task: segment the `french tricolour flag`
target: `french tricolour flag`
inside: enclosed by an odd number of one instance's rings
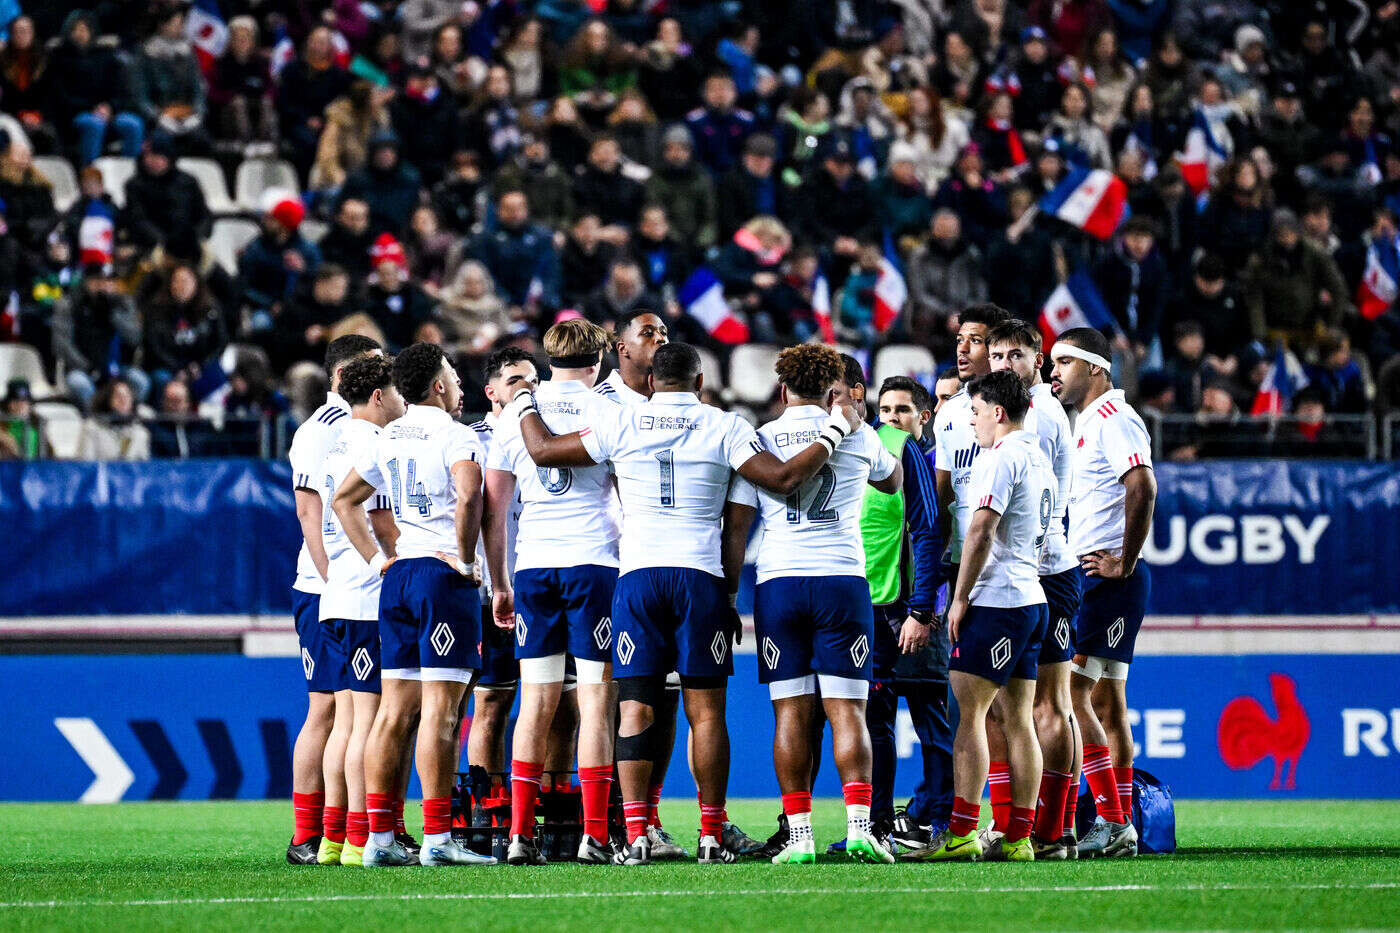
[[[721,283],[711,270],[702,266],[692,273],[678,291],[677,298],[687,312],[699,322],[712,337],[726,344],[735,345],[749,341],[749,329],[746,323],[732,311],[724,297]]]
[[[188,12],[185,26],[187,38],[191,41],[202,70],[207,76],[212,72],[214,63],[223,53],[227,45],[228,33],[226,24],[216,0],[195,0]]]
[[[1260,385],[1250,412],[1255,415],[1278,415],[1284,413],[1294,395],[1308,385],[1309,381],[1298,359],[1290,352],[1280,347],[1276,352],[1274,363]]]
[[[1050,295],[1042,309],[1039,319],[1039,325],[1047,352],[1061,333],[1072,328],[1091,327],[1102,330],[1115,328],[1116,324],[1101,295],[1087,271],[1080,269],[1075,272]]]
[[[885,333],[894,322],[902,310],[908,295],[907,287],[903,276],[894,262],[888,257],[882,258],[879,272],[874,289],[873,323],[878,333]]]
[[[1216,137],[1204,112],[1198,107],[1195,111],[1192,122],[1187,134],[1183,150],[1175,155],[1183,178],[1196,197],[1209,188],[1211,178],[1215,172],[1229,157],[1229,151]]]
[[[110,207],[103,201],[91,201],[79,226],[78,241],[81,263],[104,265],[112,261],[114,246],[114,218]]]
[[[824,272],[818,271],[813,287],[812,309],[823,343],[832,344],[836,343],[836,337],[832,321],[831,312],[830,287]]]
[[[1057,187],[1042,198],[1038,206],[1042,212],[1055,216],[1101,240],[1109,240],[1127,213],[1127,189],[1122,180],[1106,170],[1080,167],[1070,170]]]
[[[1388,241],[1372,241],[1368,247],[1365,269],[1356,294],[1356,303],[1363,318],[1372,321],[1387,311],[1395,302],[1400,292],[1400,235]]]

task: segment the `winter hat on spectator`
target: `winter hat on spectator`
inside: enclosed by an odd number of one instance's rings
[[[749,137],[745,144],[744,150],[745,154],[771,158],[776,157],[777,148],[775,139],[770,135],[765,133],[755,133]]]
[[[171,159],[175,158],[176,150],[174,138],[169,133],[158,129],[147,137],[147,148],[149,152]]]
[[[674,144],[684,145],[689,149],[693,149],[693,140],[690,132],[685,126],[677,124],[670,127],[666,130],[662,138],[663,148]]]
[[[917,149],[910,143],[904,140],[896,140],[889,149],[888,164],[892,165],[898,162],[918,163]]]
[[[262,197],[263,212],[291,232],[297,230],[305,216],[305,207],[297,194],[287,189],[274,189],[266,190]]]
[[[402,246],[392,234],[386,232],[380,234],[371,247],[370,254],[372,265],[376,267],[383,263],[388,262],[395,264],[400,270],[407,269],[407,259]]]
[[[1237,29],[1234,36],[1235,51],[1242,54],[1251,44],[1266,44],[1265,34],[1259,27],[1252,24],[1244,24]]]
[[[1300,230],[1300,223],[1296,213],[1287,208],[1280,208],[1274,213],[1272,226],[1272,230],[1276,232],[1283,229],[1291,229],[1296,232]]]

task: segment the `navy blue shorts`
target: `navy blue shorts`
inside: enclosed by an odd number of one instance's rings
[[[682,677],[706,678],[725,677],[733,673],[729,636],[725,629],[728,608],[723,579],[696,569],[667,567],[634,569],[618,578],[612,609],[615,678],[666,675],[676,670]]]
[[[817,673],[870,681],[872,674],[874,623],[868,583],[864,577],[847,576],[773,578],[757,585],[755,592],[754,617],[760,658],[759,679],[763,685]]]
[[[1067,662],[1075,655],[1075,630],[1082,600],[1081,589],[1083,573],[1077,566],[1056,574],[1043,576],[1039,579],[1047,599],[1049,620],[1038,662],[1043,665]]]
[[[319,622],[319,594],[312,594],[293,589],[293,609],[295,628],[298,636],[302,666],[308,692],[333,692],[341,688],[342,651],[334,629]]]
[[[1146,562],[1139,560],[1132,576],[1124,580],[1107,580],[1094,576],[1084,576],[1084,593],[1076,635],[1076,654],[1088,657],[1096,657],[1128,663],[1132,661],[1136,642],[1146,611],[1151,589],[1151,573]]]
[[[496,626],[491,605],[483,603],[481,617],[481,641],[480,650],[482,662],[481,675],[476,686],[485,687],[508,687],[515,685],[519,675],[519,666],[515,656],[515,644],[511,633]]]
[[[379,694],[381,690],[380,677],[380,643],[378,623],[374,620],[349,620],[335,619],[322,622],[336,642],[338,672],[336,689]]]
[[[1037,674],[1040,645],[1047,626],[1048,609],[1045,603],[1022,607],[1006,608],[971,606],[961,625],[958,639],[954,646],[950,662],[950,670],[973,674],[1003,686],[1012,678],[1034,680]]]
[[[617,568],[594,565],[584,565],[566,568],[544,568],[517,570],[514,580],[516,623],[516,659],[540,658],[565,653],[579,659],[601,662],[612,661],[612,603],[618,577]]]
[[[379,618],[382,668],[383,672],[446,671],[480,670],[481,615],[479,591],[469,580],[435,557],[399,559],[386,571],[381,591]],[[456,680],[461,678],[449,676],[443,678],[426,678]]]

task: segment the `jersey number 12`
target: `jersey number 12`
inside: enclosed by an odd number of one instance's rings
[[[829,466],[823,465],[816,474],[819,484],[806,513],[807,519],[813,523],[830,523],[839,520],[838,511],[828,508],[837,482],[834,472]],[[786,496],[786,517],[789,524],[799,524],[802,518],[801,505],[801,489]]]

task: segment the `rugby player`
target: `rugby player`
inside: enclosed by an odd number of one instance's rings
[[[826,718],[832,723],[834,756],[843,784],[848,820],[845,853],[858,861],[892,863],[895,859],[871,827],[872,753],[866,718],[875,634],[860,531],[860,515],[867,482],[885,494],[899,491],[903,469],[870,427],[864,425],[841,443],[814,479],[785,496],[759,491],[740,477],[731,498],[745,507],[734,532],[737,536],[758,509],[763,531],[756,562],[755,623],[761,661],[760,682],[768,685],[776,719],[773,752],[789,834],[785,848],[772,858],[776,864],[814,864],[816,849],[811,824],[812,728],[818,685]],[[776,365],[785,413],[758,431],[766,447],[782,459],[806,447],[825,427],[845,367],[839,353],[821,345],[805,344],[783,350]]]
[[[1073,654],[1073,632],[1079,610],[1081,573],[1066,541],[1065,518],[1071,474],[1070,424],[1063,408],[1041,376],[1044,360],[1039,329],[1020,321],[1008,321],[994,327],[988,337],[991,371],[1010,370],[1028,387],[1032,406],[1025,419],[1025,430],[1036,437],[1056,476],[1055,505],[1041,558],[1040,576],[1049,611],[1049,625],[1041,648],[1036,685],[1035,724],[1044,762],[1033,843],[1038,859],[1066,859],[1076,842],[1063,839],[1065,811],[1073,778],[1078,749],[1070,711],[1070,664]]]
[[[328,562],[328,575],[319,605],[320,620],[336,644],[337,677],[335,722],[324,755],[325,786],[324,833],[318,855],[319,864],[359,865],[367,835],[363,759],[365,742],[379,704],[380,643],[377,623],[381,578],[371,571],[352,546],[333,509],[327,513],[323,527],[323,543]],[[405,413],[402,398],[393,384],[391,363],[378,354],[356,358],[342,368],[338,393],[351,408],[351,416],[323,463],[325,502],[333,502],[334,493],[364,449],[375,444],[382,428]],[[378,491],[366,504],[369,524],[383,554],[394,557],[397,534],[387,494]]]
[[[1157,490],[1152,464],[1150,437],[1141,418],[1112,384],[1109,342],[1097,329],[1076,327],[1061,334],[1051,351],[1053,390],[1064,406],[1077,412],[1072,445],[1071,499],[1068,506],[1070,547],[1085,575],[1071,680],[1073,713],[1083,737],[1083,772],[1094,797],[1098,819],[1077,847],[1079,857],[1137,855],[1137,835],[1132,822],[1133,745],[1126,698],[1126,679],[1150,594],[1151,576],[1147,565],[1138,559],[1150,528]]]
[[[323,499],[324,460],[350,416],[350,407],[338,393],[342,368],[357,357],[383,353],[378,342],[358,335],[346,335],[331,342],[327,348],[325,366],[330,388],[326,401],[297,429],[288,455],[293,474],[295,506],[303,537],[293,589],[293,612],[308,695],[308,711],[293,748],[292,777],[294,832],[287,849],[286,860],[295,865],[317,864],[323,825],[324,791],[323,758],[335,715],[335,644],[328,631],[320,624],[319,601],[329,568],[321,533],[329,512],[329,503]]]
[[[553,437],[538,414],[531,392],[520,392],[513,402],[531,458],[541,467],[570,468],[610,462],[616,475],[624,514],[620,554],[621,573],[613,602],[614,657],[622,708],[616,754],[627,823],[627,846],[617,860],[630,866],[651,862],[650,841],[646,832],[655,711],[669,671],[680,673],[701,815],[698,861],[703,864],[732,863],[737,857],[721,843],[729,762],[728,732],[725,723],[725,682],[732,669],[731,638],[739,635],[739,618],[733,609],[743,557],[742,547],[721,547],[721,523],[733,471],[761,489],[787,496],[813,477],[842,440],[861,425],[861,415],[851,406],[833,411],[819,437],[785,462],[764,449],[753,429],[738,416],[701,403],[697,397],[703,383],[698,352],[682,343],[657,348],[649,377],[652,399],[575,433]]]
[[[451,838],[451,797],[458,758],[462,702],[480,667],[479,575],[475,559],[481,515],[483,450],[475,432],[455,420],[464,399],[457,374],[439,346],[418,342],[400,353],[394,363],[394,383],[408,405],[405,414],[383,431],[378,442],[363,452],[333,498],[335,510],[360,557],[383,577],[379,613],[382,699],[365,748],[365,781],[370,833],[361,861],[367,867],[411,864],[410,852],[394,838],[391,806],[398,759],[408,740],[415,715],[421,715],[415,760],[423,794],[424,838],[418,860],[421,865],[494,864],[496,859],[478,855]],[[386,559],[354,516],[376,489],[387,489],[398,529],[397,559]]]
[[[984,453],[977,459],[968,485],[973,511],[964,534],[959,572],[948,609],[949,629],[954,645],[950,662],[950,679],[961,713],[955,740],[955,799],[949,827],[939,846],[913,853],[916,858],[932,860],[980,860],[986,852],[977,831],[981,797],[989,764],[985,724],[993,700],[1000,698],[1002,726],[1011,766],[1011,814],[1006,833],[996,844],[1006,861],[1034,861],[1035,853],[1030,840],[1041,770],[1041,755],[1033,724],[1036,667],[1049,613],[1039,578],[1040,560],[1054,507],[1055,476],[1035,437],[1022,429],[1030,403],[1029,393],[1015,373],[998,372],[974,379],[967,387],[975,436]]]
[[[617,580],[619,524],[617,498],[608,466],[543,468],[530,459],[517,419],[503,419],[487,458],[487,480],[493,502],[509,502],[518,487],[523,505],[517,532],[516,566],[513,581],[506,569],[505,524],[497,518],[488,530],[487,551],[495,587],[492,610],[498,625],[514,627],[521,685],[511,767],[512,822],[507,860],[511,865],[537,865],[546,862],[534,841],[535,813],[549,729],[564,690],[566,660],[572,658],[576,671],[579,714],[578,771],[582,792],[584,826],[577,857],[583,863],[611,864],[613,856],[607,825],[607,807],[612,778],[612,599]],[[538,411],[552,431],[565,433],[610,419],[617,405],[592,391],[610,335],[595,323],[579,318],[557,323],[546,332],[543,343],[550,358],[552,377],[533,391]]]

